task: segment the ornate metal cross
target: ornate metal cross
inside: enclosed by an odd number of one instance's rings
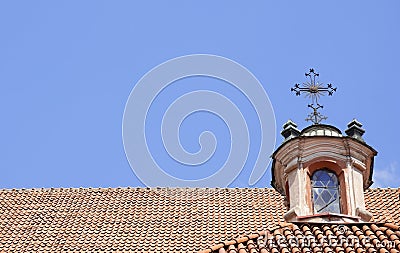
[[[308,73],[305,73],[305,76],[311,80],[302,84],[302,88],[297,82],[295,86],[290,90],[295,92],[296,96],[299,96],[304,93],[306,97],[311,98],[312,103],[307,106],[314,110],[308,116],[305,121],[311,121],[315,124],[319,124],[322,120],[326,120],[328,118],[322,114],[317,110],[324,107],[318,103],[318,99],[322,96],[328,94],[328,96],[332,96],[337,89],[333,87],[330,83],[325,87],[322,83],[316,82],[316,77],[319,77],[319,73],[317,73],[311,68]]]

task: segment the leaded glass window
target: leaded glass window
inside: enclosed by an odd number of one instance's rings
[[[312,190],[312,194],[314,209],[314,213],[322,213],[326,212],[333,213],[340,213],[340,199],[339,184],[337,176],[332,172],[326,169],[321,169],[313,173],[311,182]]]

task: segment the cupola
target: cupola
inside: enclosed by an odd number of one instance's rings
[[[272,177],[272,185],[275,189],[286,197],[288,210],[284,217],[286,221],[343,221],[348,222],[369,221],[372,216],[365,208],[364,192],[372,183],[372,175],[374,160],[377,152],[364,142],[353,136],[343,135],[340,130],[330,125],[318,124],[307,127],[301,131],[300,135],[284,142],[273,154]]]
[[[307,106],[313,110],[306,120],[314,123],[299,132],[296,124],[290,120],[284,124],[282,134],[284,138],[283,142],[272,155],[272,186],[286,198],[287,211],[284,217],[287,222],[369,222],[372,216],[365,208],[364,191],[369,188],[372,183],[372,177],[374,158],[378,153],[365,142],[362,136],[366,130],[362,129],[362,124],[355,119],[349,123],[344,134],[334,126],[319,123],[327,117],[320,114],[319,109],[324,108],[318,102],[319,96],[326,94],[331,95],[337,90],[329,83],[326,87],[314,80],[320,75],[311,69],[306,75],[311,80],[303,85],[297,84],[291,89],[298,95],[303,93],[312,98],[312,103]]]

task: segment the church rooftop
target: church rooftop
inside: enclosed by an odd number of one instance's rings
[[[251,238],[261,233],[282,234],[290,233],[295,234],[308,228],[315,234],[316,228],[325,231],[325,226],[309,225],[285,232],[283,215],[287,210],[283,203],[283,196],[271,188],[237,188],[231,189],[219,188],[53,188],[51,189],[22,189],[0,190],[0,251],[9,252],[193,252],[209,249],[215,245],[230,247],[230,244],[221,244],[221,242],[233,242],[233,247],[240,248],[239,241],[249,248]],[[379,223],[400,223],[399,202],[400,189],[370,189],[365,191],[366,207],[373,215],[373,221],[382,229],[387,229]],[[353,226],[348,226],[354,234],[358,233]],[[364,233],[363,226],[355,226]],[[328,228],[333,231],[335,226],[331,224]],[[374,231],[372,225],[367,225]]]

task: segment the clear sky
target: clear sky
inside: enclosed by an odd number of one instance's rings
[[[378,151],[374,172],[375,187],[400,187],[400,155],[398,146],[400,142],[399,96],[400,50],[400,4],[398,0],[384,1],[160,1],[0,1],[0,188],[144,186],[132,171],[126,158],[122,140],[122,121],[125,105],[131,91],[142,76],[156,66],[170,59],[190,54],[212,54],[232,59],[250,70],[262,84],[272,104],[276,119],[276,144],[283,142],[280,133],[283,124],[290,118],[302,129],[309,124],[303,120],[309,112],[305,98],[295,96],[289,90],[294,84],[306,81],[304,74],[313,66],[320,74],[320,82],[333,83],[339,90],[331,97],[323,97],[321,103],[325,106],[322,112],[329,117],[326,123],[335,125],[344,132],[348,122],[355,118],[364,124],[366,141]],[[182,125],[181,143],[190,152],[198,151],[198,135],[205,130],[214,131],[219,145],[209,168],[205,167],[200,172],[211,172],[223,162],[228,152],[229,134],[223,121],[213,115],[199,112]],[[182,90],[213,89],[223,81],[200,78],[179,81],[165,96],[169,99],[180,95]],[[235,187],[249,187],[248,180],[257,147],[257,129],[255,131],[249,157],[253,159],[230,186]],[[161,166],[165,165],[174,174],[174,163],[168,162],[168,155],[162,155],[162,147],[158,146]],[[271,174],[269,168],[255,187],[270,187]],[[248,125],[253,126],[258,124],[248,108]],[[234,97],[234,91],[222,88],[217,91]],[[156,130],[159,117],[149,118]]]

